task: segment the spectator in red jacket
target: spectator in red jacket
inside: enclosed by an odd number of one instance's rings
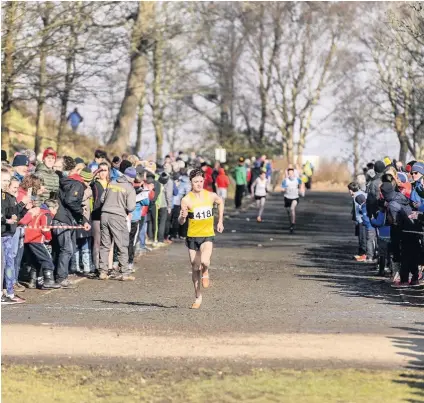
[[[209,191],[212,192],[213,190],[213,180],[212,176],[213,170],[210,166],[208,166],[206,162],[204,162],[201,164],[201,168],[204,173],[205,173],[204,184],[204,189]]]
[[[220,167],[219,172],[216,181],[217,192],[218,196],[219,196],[225,201],[228,195],[228,188],[230,184],[230,180],[228,176],[226,174],[224,169]]]
[[[31,271],[31,275],[30,288],[36,288],[38,278],[38,284],[41,289],[54,289],[61,288],[60,284],[55,283],[54,276],[54,266],[51,255],[46,244],[50,243],[52,238],[51,231],[51,227],[53,218],[56,214],[60,204],[55,200],[48,199],[40,209],[38,214],[27,213],[21,220],[19,224],[28,226],[25,231],[24,242],[26,252],[30,261],[36,268]]]

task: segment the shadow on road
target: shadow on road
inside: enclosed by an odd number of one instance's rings
[[[418,327],[395,327],[395,329],[406,331],[409,333],[409,336],[403,337],[389,337],[397,348],[404,350],[400,354],[409,358],[410,360],[406,369],[415,372],[405,372],[400,374],[399,379],[395,380],[396,383],[407,385],[412,389],[412,394],[416,397],[405,401],[412,403],[424,403],[424,322],[417,322],[414,324]]]
[[[168,306],[160,304],[155,303],[137,302],[130,302],[118,301],[98,300],[93,300],[93,302],[99,302],[107,304],[120,304],[132,306],[152,307],[170,309],[175,309],[179,307],[175,305],[171,306]]]

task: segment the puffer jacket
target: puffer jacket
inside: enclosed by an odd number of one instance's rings
[[[40,163],[36,168],[35,172],[43,179],[44,184],[46,191],[40,196],[42,201],[43,202],[49,198],[57,198],[59,189],[59,177],[53,169],[49,169],[44,163]]]

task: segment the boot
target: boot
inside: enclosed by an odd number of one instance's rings
[[[53,271],[51,270],[44,270],[44,282],[42,286],[42,288],[43,290],[48,289],[57,289],[61,288],[61,285],[56,283],[54,280]]]
[[[28,288],[31,289],[35,289],[37,285],[37,273],[35,268],[31,268],[30,273],[30,280],[28,283]]]

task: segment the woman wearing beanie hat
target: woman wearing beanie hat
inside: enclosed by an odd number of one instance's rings
[[[43,151],[42,163],[38,164],[35,171],[44,181],[45,191],[41,196],[43,202],[50,198],[56,198],[59,190],[59,177],[54,170],[54,166],[57,158],[57,154],[53,148],[50,147]]]

